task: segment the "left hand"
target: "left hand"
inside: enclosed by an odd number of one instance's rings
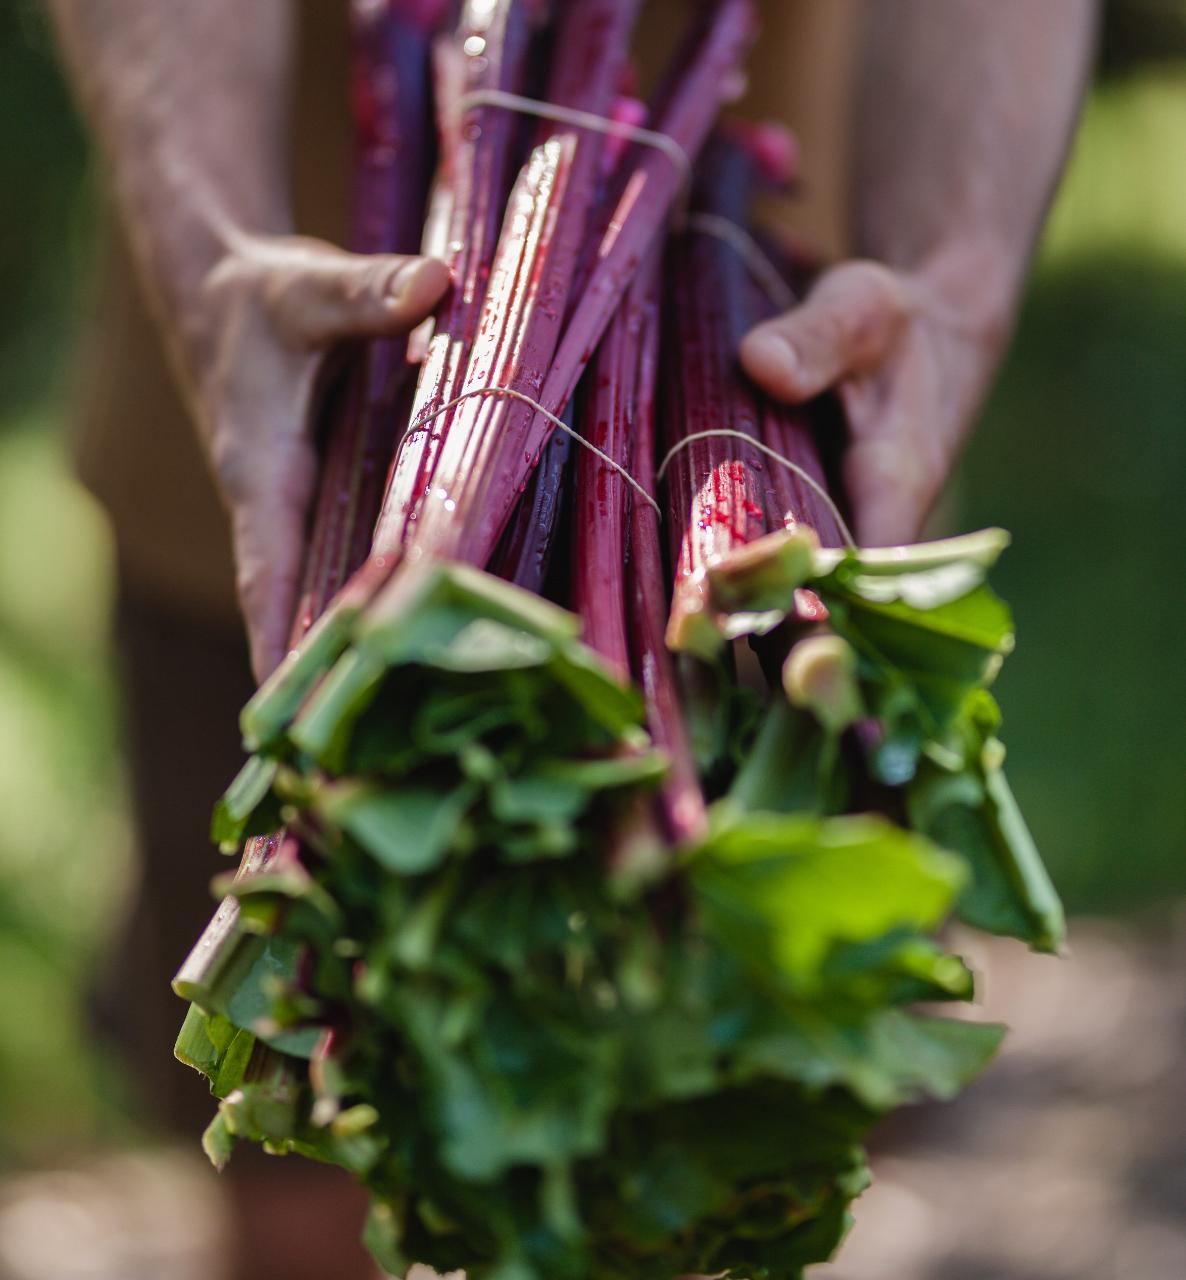
[[[803,304],[754,328],[742,342],[740,357],[745,370],[769,396],[798,404],[832,388],[839,392],[851,431],[844,475],[855,518],[855,534],[861,545],[893,545],[914,539],[954,465],[1006,341],[1011,295],[1000,273],[990,271],[990,262],[973,253],[941,256],[917,271],[899,271],[872,261],[850,261],[824,272]]]

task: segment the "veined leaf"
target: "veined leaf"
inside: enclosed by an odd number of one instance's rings
[[[1007,530],[991,527],[979,531],[933,541],[880,548],[861,548],[855,551],[841,548],[820,548],[815,552],[815,577],[824,577],[846,562],[854,565],[864,574],[892,577],[912,575],[957,564],[974,565],[984,573],[993,567],[1012,541]]]
[[[873,817],[814,819],[757,814],[724,826],[690,859],[689,872],[693,889],[727,944],[764,960],[793,981],[808,986],[818,983],[820,967],[834,943],[870,941],[899,928],[931,929],[942,921],[967,877],[959,862],[926,840]]]
[[[929,1097],[948,1100],[980,1073],[1000,1045],[1004,1027],[911,1014],[900,1010],[888,1009],[848,1021],[807,1012],[764,1035],[759,1032],[739,1049],[735,1061],[739,1081],[763,1075],[787,1079],[815,1092],[842,1085],[870,1109],[884,1111]]]
[[[477,788],[467,783],[449,790],[410,786],[391,789],[368,783],[343,783],[324,787],[316,799],[316,810],[328,820],[343,829],[385,868],[397,874],[419,875],[438,867],[446,858],[460,826],[477,795]]]
[[[1001,769],[972,767],[953,772],[929,763],[907,791],[912,822],[939,844],[964,857],[971,871],[970,881],[958,903],[958,915],[968,923],[992,933],[1022,938],[1035,950],[1055,952],[1061,948],[1065,935],[1065,920],[1061,903]]]

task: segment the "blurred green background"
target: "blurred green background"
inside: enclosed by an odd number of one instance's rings
[[[1015,346],[959,479],[959,525],[1004,524],[1016,537],[998,584],[1016,608],[1020,644],[1001,681],[1015,787],[1073,911],[1123,914],[1157,907],[1186,891],[1186,668],[1178,654],[1186,628],[1186,501],[1186,61],[1186,3],[1132,0],[1108,8],[1101,75],[1041,254]],[[43,1159],[93,1142],[111,1115],[106,1067],[86,1047],[80,992],[127,888],[131,868],[110,637],[111,554],[103,517],[70,477],[67,445],[71,341],[84,300],[95,185],[86,149],[54,67],[45,24],[32,0],[9,0],[0,9],[0,638],[0,1165]]]

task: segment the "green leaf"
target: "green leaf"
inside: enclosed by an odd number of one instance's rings
[[[526,591],[467,566],[438,560],[425,564],[404,566],[381,592],[357,633],[358,645],[393,666],[411,664],[448,667],[450,650],[476,618],[534,637],[554,647],[577,638],[580,622],[571,614]],[[463,639],[460,653],[472,653],[473,645]]]
[[[321,1034],[320,1028],[311,1027],[288,1030],[276,1024],[273,1018],[273,1009],[279,993],[294,985],[303,948],[301,944],[286,938],[245,937],[241,945],[207,996],[210,1010],[222,1015],[234,1026],[250,1031],[260,1040],[283,1053],[306,1059],[311,1056]]]
[[[916,1015],[892,1009],[846,1020],[808,1011],[778,1022],[748,1038],[735,1054],[735,1071],[739,1082],[751,1077],[773,1076],[795,1083],[815,1092],[843,1085],[870,1110],[882,1112],[926,1098],[949,1099],[982,1070],[998,1048],[1005,1030],[1000,1026]]]
[[[257,751],[275,746],[308,696],[349,643],[360,614],[370,599],[373,575],[359,573],[353,582],[312,627],[297,647],[290,653],[245,706],[241,716],[241,727],[247,751]]]
[[[456,690],[446,687],[434,690],[433,695],[418,710],[413,725],[412,735],[422,751],[445,755],[457,756],[483,738],[495,732],[516,727],[518,723],[517,709],[503,682],[483,681],[480,687],[474,689],[471,682]]]
[[[236,1142],[236,1138],[223,1112],[219,1110],[203,1133],[201,1141],[203,1150],[212,1164],[218,1171],[222,1171],[229,1161]]]
[[[809,815],[836,811],[841,805],[841,780],[834,769],[835,754],[822,727],[809,715],[792,707],[782,699],[776,699],[767,712],[754,745],[738,771],[729,792],[727,804],[741,816],[756,812]]]
[[[539,776],[544,779],[551,779],[561,786],[578,786],[591,792],[652,785],[661,780],[667,770],[667,759],[661,751],[624,751],[616,755],[600,759],[551,761],[540,766]]]
[[[499,821],[513,825],[525,823],[567,823],[573,821],[587,806],[591,798],[591,789],[580,781],[537,774],[523,777],[499,779],[490,789],[491,812]]]
[[[726,824],[690,859],[689,871],[693,889],[726,944],[775,967],[800,984],[816,982],[827,952],[835,943],[869,941],[898,928],[929,929],[942,921],[966,877],[960,863],[924,839],[874,817],[816,819],[758,814]]]
[[[619,1147],[620,1192],[600,1212],[614,1215],[606,1229],[630,1238],[637,1247],[661,1250],[669,1262],[673,1241],[699,1221],[720,1215],[730,1227],[739,1227],[745,1212],[745,1191],[777,1185],[778,1232],[810,1218],[839,1182],[856,1195],[867,1181],[857,1140],[873,1119],[867,1111],[840,1097],[825,1103],[808,1099],[801,1090],[768,1080],[749,1088],[726,1089],[707,1097],[673,1104],[628,1120],[633,1130]],[[733,1264],[734,1256],[724,1249],[725,1257],[700,1256],[715,1271]],[[657,1275],[653,1262],[646,1274]]]
[[[386,675],[386,669],[381,660],[355,647],[342,655],[296,717],[289,732],[290,739],[297,749],[332,772],[339,772],[345,767],[351,735],[358,721],[377,696]]]
[[[1006,606],[987,586],[934,609],[917,609],[903,603],[875,603],[846,587],[821,585],[821,595],[832,614],[836,630],[859,651],[902,672],[922,674],[979,686],[993,679],[1002,659],[1013,647],[1012,619]]]
[[[931,570],[948,568],[954,565],[969,565],[979,569],[981,582],[986,571],[994,566],[1011,541],[1009,533],[1001,528],[987,528],[975,532],[935,541],[880,548],[861,548],[855,551],[846,549],[820,548],[815,551],[815,577],[825,577],[844,563],[855,565],[863,575],[882,575],[888,577],[909,577]]]
[[[438,867],[446,858],[478,790],[470,783],[448,790],[409,786],[389,789],[377,784],[347,783],[322,788],[316,802],[317,813],[346,832],[386,869],[396,874],[419,875]]]
[[[208,1015],[195,1005],[190,1005],[173,1051],[177,1059],[207,1077],[212,1093],[219,1098],[225,1097],[242,1084],[255,1044],[255,1036],[217,1014]]]
[[[868,1007],[928,1000],[971,1000],[974,994],[973,975],[962,959],[945,951],[934,940],[905,931],[897,931],[869,943],[839,944],[829,955],[824,971],[828,987],[842,993],[845,999]]]
[[[403,1275],[411,1263],[401,1249],[402,1230],[398,1215],[393,1205],[380,1201],[372,1201],[367,1216],[362,1236],[363,1243],[375,1261],[387,1275]]]
[[[950,1099],[981,1072],[998,1049],[1006,1030],[1000,1025],[921,1016],[900,1011],[887,1011],[875,1021],[873,1033],[873,1052],[886,1068],[894,1073],[907,1089],[941,1099]]]
[[[234,853],[239,849],[246,834],[264,834],[278,825],[273,814],[270,824],[267,819],[249,832],[248,827],[252,816],[268,796],[279,767],[278,762],[259,756],[251,756],[215,807],[211,825],[211,839],[225,852]]]
[[[1065,920],[1061,903],[1001,769],[992,767],[983,772],[975,768],[952,772],[929,763],[907,792],[912,822],[940,845],[964,857],[971,871],[970,881],[959,902],[958,915],[968,923],[992,933],[1020,938],[1038,951],[1059,951],[1065,939]]]
[[[617,680],[611,671],[598,656],[584,646],[573,644],[557,655],[550,669],[557,681],[572,695],[581,711],[608,734],[616,738],[636,730],[642,716],[641,701],[636,691]]]

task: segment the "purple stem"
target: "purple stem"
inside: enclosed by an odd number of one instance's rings
[[[549,126],[547,140],[536,147],[512,198],[461,392],[508,386],[538,400],[558,341],[578,259],[587,238],[588,214],[595,198],[603,137],[566,126]],[[488,397],[467,400],[411,437],[417,450],[431,436],[433,459],[428,478],[415,491],[393,490],[386,507],[393,523],[401,503],[405,518],[402,535],[408,555],[432,551],[486,566],[539,458],[539,447],[527,453],[520,442],[531,411],[520,404]],[[610,109],[625,61],[637,0],[584,1],[567,9],[556,52],[557,73],[551,100],[603,115]],[[488,503],[497,502],[496,524],[485,521]],[[470,547],[478,529],[484,534],[479,554]],[[378,545],[385,550],[390,544],[386,532]]]
[[[448,168],[449,211],[448,258],[454,283],[438,310],[418,388],[414,411],[415,418],[429,414],[453,398],[459,389],[476,327],[499,234],[514,157],[514,140],[522,130],[519,118],[502,108],[487,105],[470,108],[460,121],[442,121],[443,156]],[[520,0],[497,0],[493,6],[481,0],[467,0],[446,56],[453,60],[453,71],[461,77],[461,95],[489,89],[522,92],[531,30],[531,7]],[[448,419],[437,418],[429,429],[406,436],[393,464],[375,535],[375,549],[382,553],[397,551],[403,540],[406,524],[430,484],[437,451]]]
[[[430,35],[425,13],[408,16],[408,4],[391,2],[385,5],[355,3],[352,9],[351,94],[355,132],[352,248],[359,253],[415,252],[419,240],[433,150],[430,128]],[[406,344],[403,339],[371,343],[352,352],[334,397],[327,404],[326,445],[301,593],[292,628],[293,642],[300,638],[367,555],[384,476],[406,414],[399,411],[411,376],[406,360]]]
[[[674,664],[664,641],[667,593],[659,514],[648,504],[635,500],[631,508],[627,603],[634,674],[643,692],[651,737],[669,756],[669,772],[658,796],[661,819],[668,838],[676,844],[695,842],[706,830],[705,803],[689,741]],[[644,269],[642,313],[632,452],[633,475],[649,493],[655,494],[656,401],[660,340],[658,262]]]
[[[612,211],[597,242],[597,263],[551,359],[543,344],[526,354],[524,376],[510,384],[536,398],[551,412],[561,414],[644,256],[656,241],[681,190],[682,176],[668,155],[638,143],[629,149],[607,205]],[[485,465],[476,468],[457,465],[474,457],[462,444],[462,459],[452,456],[447,472],[453,484],[436,486],[408,545],[453,556],[478,565],[486,565],[553,428],[550,422],[520,404],[487,398],[485,416],[494,441]],[[754,28],[751,0],[715,0],[704,32],[658,123],[691,158],[697,154],[711,128]],[[566,290],[544,289],[543,329],[555,329],[566,302]],[[570,281],[573,264],[565,264]]]
[[[626,623],[626,543],[631,494],[623,476],[590,451],[581,447],[576,462],[572,571],[572,604],[583,624],[584,640],[625,679],[629,679],[630,655]],[[610,324],[586,375],[581,420],[582,436],[622,468],[631,469],[644,297],[636,280]]]
[[[697,433],[725,429],[760,439],[757,393],[740,373],[735,352],[746,329],[752,288],[745,264],[732,246],[714,237],[691,230],[673,240],[668,261],[669,313],[664,444],[669,449]],[[696,648],[694,637],[708,609],[704,569],[767,532],[774,463],[733,437],[710,437],[685,446],[672,457],[666,485],[675,579],[667,643],[677,650]],[[697,175],[696,208],[740,223],[747,217],[754,172],[746,153],[718,134],[707,149]]]
[[[573,443],[566,433],[557,431],[547,445],[527,490],[505,535],[491,567],[495,574],[534,594],[543,594],[565,505],[565,492]]]

